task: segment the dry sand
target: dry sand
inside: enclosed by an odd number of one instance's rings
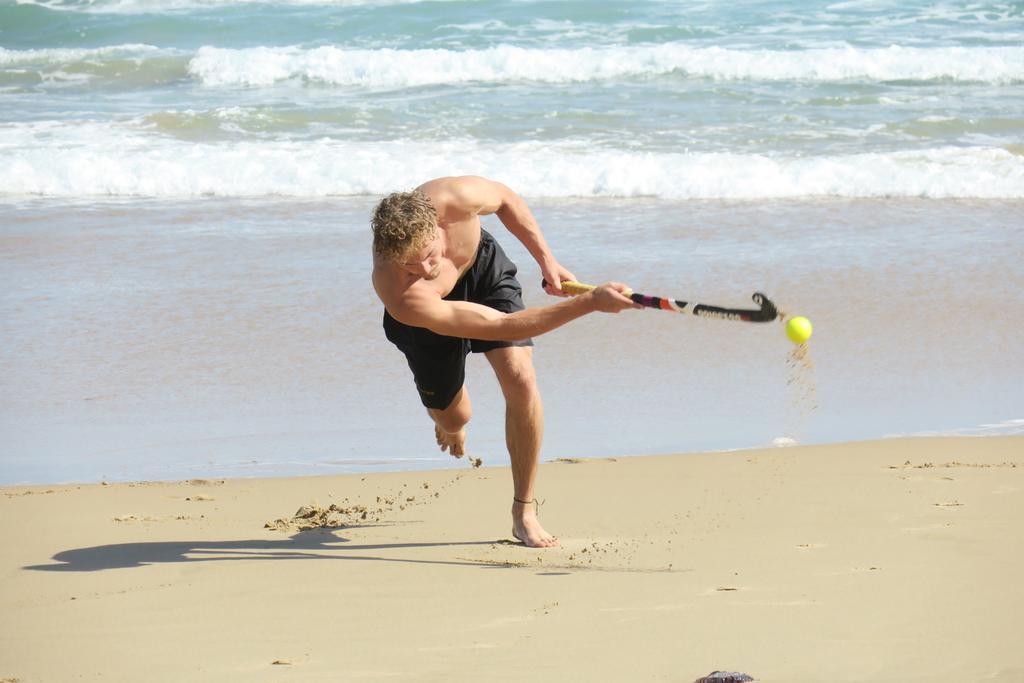
[[[0,488],[0,523],[3,545],[0,642],[0,681],[215,681],[366,680],[691,681],[714,670],[743,671],[760,681],[1024,681],[1024,437],[910,439],[709,454],[553,462],[541,468],[542,521],[563,540],[558,550],[530,550],[509,542],[510,483],[507,468],[281,479]]]

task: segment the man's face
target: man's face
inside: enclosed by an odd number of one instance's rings
[[[438,277],[441,271],[442,247],[440,237],[438,236],[418,250],[410,253],[399,262],[399,266],[406,272],[427,280],[432,280]]]

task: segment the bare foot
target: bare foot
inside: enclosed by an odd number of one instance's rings
[[[528,547],[540,548],[558,546],[558,539],[546,532],[540,524],[533,505],[514,502],[512,510],[513,522],[513,536]]]
[[[435,434],[438,445],[443,452],[447,452],[457,458],[461,458],[465,453],[465,442],[466,434],[464,429],[454,434],[450,434],[445,432],[435,425]]]

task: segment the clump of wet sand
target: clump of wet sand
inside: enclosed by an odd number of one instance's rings
[[[362,505],[343,507],[333,504],[326,508],[316,504],[301,506],[291,518],[280,518],[265,524],[264,528],[280,531],[303,531],[316,528],[338,528],[347,526],[357,521],[365,520],[368,515],[368,509]]]

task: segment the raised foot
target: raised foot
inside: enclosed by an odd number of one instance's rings
[[[442,452],[447,452],[457,458],[461,458],[465,453],[465,444],[466,434],[464,429],[456,433],[452,434],[445,432],[435,425],[435,434],[437,442]]]
[[[546,532],[540,524],[535,512],[531,507],[521,511],[515,509],[523,505],[516,503],[513,507],[513,526],[512,535],[527,547],[536,548],[555,547],[559,545],[557,538]]]

